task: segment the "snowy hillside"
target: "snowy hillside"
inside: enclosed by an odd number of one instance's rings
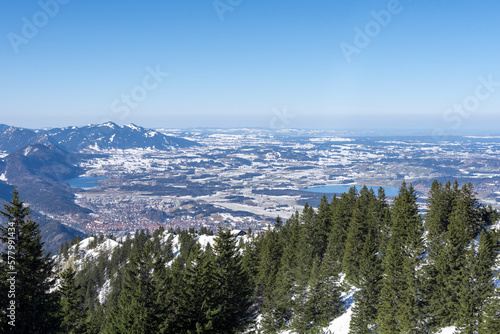
[[[115,240],[104,237],[100,240],[96,236],[91,236],[84,239],[78,243],[70,247],[67,253],[68,254],[65,258],[61,255],[56,255],[53,257],[58,264],[63,267],[69,263],[75,266],[77,270],[81,269],[81,266],[87,263],[97,260],[101,254],[106,254],[109,260],[111,259],[113,252],[124,243],[127,237],[122,237]],[[163,245],[170,241],[172,246],[172,251],[174,258],[179,255],[181,245],[179,235],[165,231],[160,238]],[[195,241],[201,245],[202,250],[209,244],[213,247],[215,242],[215,235],[195,235]],[[241,240],[246,243],[251,237],[244,235],[236,237],[237,243]],[[133,239],[135,235],[129,234],[128,238]]]
[[[168,150],[172,148],[187,147],[199,144],[194,142],[180,138],[165,135],[152,129],[147,129],[133,124],[121,126],[111,122],[108,122],[103,124],[89,125],[82,127],[70,127],[48,130],[47,134],[60,145],[70,151],[79,151],[85,149],[95,150],[110,149],[151,148],[162,150]]]
[[[126,242],[130,242],[135,243],[134,234],[129,235],[115,240],[103,237],[88,237],[69,248],[67,257],[56,256],[56,262],[59,262],[62,267],[70,265],[80,271],[85,264],[96,262],[104,254],[110,261],[114,252],[122,247]],[[321,329],[321,332],[325,334],[348,334],[351,320],[355,303],[355,294],[358,290],[356,287],[347,285],[344,281],[345,276],[341,273],[339,282],[344,288],[342,295],[342,299],[344,303],[344,312],[338,317],[329,323],[329,325]],[[169,245],[174,258],[180,255],[182,240],[181,234],[171,233],[165,231],[155,236],[159,239],[161,245]],[[104,304],[112,291],[112,283],[113,277],[105,277],[104,283],[98,288],[97,295],[100,304]],[[215,236],[211,235],[206,235],[190,234],[194,241],[200,245],[202,249],[206,248],[209,244],[213,247],[215,243]],[[455,334],[456,326],[450,326],[441,329],[437,334]],[[251,236],[245,235],[236,237],[237,241],[247,242],[251,240]],[[259,321],[262,317],[258,315],[254,330],[258,331],[260,326]],[[296,333],[292,330],[286,330],[279,333],[284,334],[291,334]],[[494,227],[494,229],[500,229],[500,221]],[[169,261],[166,265],[171,265],[173,261]],[[154,237],[150,235],[152,241]]]

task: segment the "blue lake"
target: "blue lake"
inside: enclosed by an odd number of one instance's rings
[[[311,192],[329,194],[339,194],[343,193],[348,192],[352,185],[328,185],[330,186],[313,187],[300,190]],[[399,191],[399,187],[382,187],[385,191],[386,196],[390,197],[397,196]],[[378,192],[378,186],[376,187],[367,187],[373,189],[376,195]],[[356,188],[358,192],[363,187],[356,184]]]
[[[72,188],[77,188],[90,189],[100,185],[98,181],[105,179],[108,179],[105,177],[79,177],[71,179],[64,181],[65,182],[69,184]]]

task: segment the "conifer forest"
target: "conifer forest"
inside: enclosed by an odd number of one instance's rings
[[[324,196],[318,207],[306,206],[286,221],[279,218],[263,232],[248,231],[242,238],[229,229],[207,230],[141,230],[122,238],[107,235],[80,237],[61,245],[58,255],[45,254],[38,224],[31,219],[29,208],[21,201],[22,195],[14,191],[12,200],[1,212],[9,223],[1,227],[0,298],[0,333],[7,333],[323,333],[327,333],[328,324],[345,313],[349,305],[353,303],[349,333],[435,333],[446,326],[455,326],[458,333],[500,333],[500,290],[498,276],[500,243],[499,214],[489,206],[480,205],[472,185],[449,181],[444,184],[435,180],[426,200],[426,210],[420,212],[416,192],[411,184],[402,183],[397,197],[389,201],[381,187],[376,194],[372,189],[352,187],[348,192],[330,199]],[[355,291],[348,299],[346,291]]]

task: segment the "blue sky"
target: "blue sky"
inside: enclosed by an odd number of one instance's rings
[[[97,123],[109,120],[122,124],[134,123],[150,127],[214,127],[367,128],[415,128],[432,131],[495,130],[500,120],[500,21],[498,17],[500,5],[497,1],[434,0],[344,1],[185,0],[143,1],[49,0],[27,1],[5,1],[0,16],[0,59],[1,123],[34,128]]]

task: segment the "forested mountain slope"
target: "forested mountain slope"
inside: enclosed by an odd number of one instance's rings
[[[236,240],[222,230],[216,238],[185,231],[156,231],[152,234],[143,231],[131,237],[111,242],[103,237],[84,240],[85,248],[80,242],[61,248],[60,268],[74,267],[78,270],[74,282],[83,288],[84,302],[89,313],[88,325],[112,333],[120,332],[115,325],[126,322],[125,300],[137,302],[137,311],[148,305],[146,319],[141,325],[140,320],[133,326],[145,326],[154,319],[157,328],[183,333],[201,328],[207,331],[215,325],[223,307],[232,308],[235,297],[243,307],[232,314],[235,327],[227,332],[240,332],[244,327],[258,329],[266,333],[285,331],[307,333],[328,328],[336,333],[349,323],[350,333],[376,332],[381,333],[434,333],[443,328],[464,332],[497,333],[499,322],[499,289],[493,284],[498,278],[499,225],[497,213],[477,202],[471,185],[441,184],[435,181],[428,199],[429,209],[423,218],[419,213],[414,189],[404,183],[392,206],[388,205],[382,188],[377,194],[365,187],[358,191],[353,188],[347,193],[328,201],[325,196],[317,209],[308,206],[286,221],[277,220],[265,233],[247,235]],[[231,297],[218,295],[218,285],[221,281],[239,285]],[[233,254],[222,263],[234,269],[223,273],[217,269],[224,254]],[[159,299],[144,299],[145,295],[163,296]],[[221,235],[228,243],[223,247],[220,240]],[[102,250],[89,252],[89,247]],[[147,285],[153,290],[142,290]]]

